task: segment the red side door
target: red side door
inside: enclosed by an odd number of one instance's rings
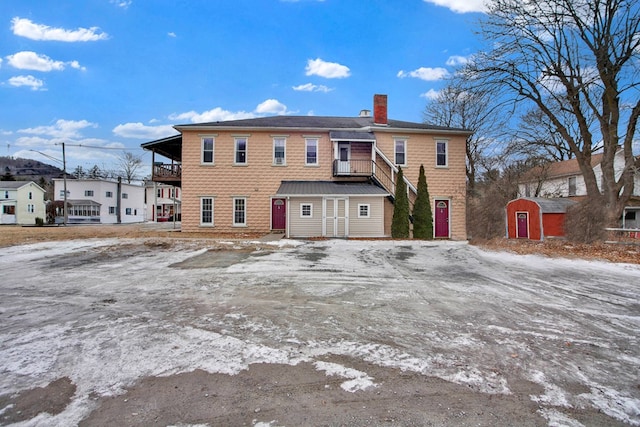
[[[286,230],[286,203],[285,199],[281,198],[273,198],[272,201],[272,230]]]
[[[449,238],[449,200],[435,200],[435,232],[434,234],[436,238]]]
[[[529,238],[528,231],[528,212],[516,212],[517,222],[517,238]]]

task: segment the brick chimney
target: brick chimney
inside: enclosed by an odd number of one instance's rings
[[[374,107],[373,105],[374,113],[374,124],[386,125],[388,124],[387,113],[387,95],[375,94],[374,97]]]

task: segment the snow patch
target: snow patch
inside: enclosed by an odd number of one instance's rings
[[[349,368],[339,364],[320,361],[313,363],[317,370],[324,371],[326,372],[327,376],[337,376],[350,379],[349,381],[346,381],[341,384],[341,388],[349,392],[354,392],[364,390],[368,388],[378,386],[373,382],[373,378],[364,372]]]

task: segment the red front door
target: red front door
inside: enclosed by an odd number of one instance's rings
[[[517,238],[527,238],[529,237],[528,232],[528,213],[524,212],[519,212],[516,214],[517,220]]]
[[[435,203],[435,234],[434,232],[436,238],[449,238],[449,200],[436,200]]]
[[[286,230],[286,200],[281,198],[273,198],[272,201],[272,230]]]

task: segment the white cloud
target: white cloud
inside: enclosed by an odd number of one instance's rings
[[[308,76],[315,75],[326,78],[345,78],[350,76],[350,69],[343,65],[337,63],[327,62],[319,58],[315,59],[309,59],[306,68],[306,75]]]
[[[108,39],[108,34],[99,31],[98,27],[86,28],[79,28],[75,30],[69,30],[61,28],[56,28],[41,24],[37,24],[28,19],[14,17],[12,20],[12,30],[15,35],[25,37],[33,40],[46,41],[81,42],[103,40]]]
[[[305,84],[304,84],[292,87],[292,89],[296,91],[317,92],[322,92],[326,93],[332,91],[333,89],[323,85],[315,85],[311,83],[307,83]]]
[[[159,139],[177,133],[174,128],[170,125],[149,126],[139,122],[131,123],[121,124],[117,126],[112,130],[115,135],[125,138],[148,139],[148,140]]]
[[[59,138],[77,138],[81,136],[80,130],[91,127],[97,129],[97,125],[86,120],[81,120],[79,121],[58,119],[54,125],[36,127],[18,130],[19,133],[24,133],[34,135],[42,135]]]
[[[174,32],[168,32],[167,34],[168,36],[173,38],[177,37],[176,33]]]
[[[177,114],[175,113],[169,116],[169,119],[175,121],[188,121],[193,123],[197,123],[221,121],[245,119],[255,117],[255,114],[243,111],[233,112],[217,107],[216,108],[200,113],[192,111]]]
[[[169,116],[169,120],[182,122],[201,123],[248,119],[258,117],[264,115],[285,115],[294,113],[287,109],[287,106],[275,99],[268,99],[258,105],[253,112],[239,111],[234,112],[226,110],[219,107],[200,113],[192,110],[184,113],[174,113]]]
[[[469,57],[459,56],[461,55],[454,55],[452,56],[451,56],[447,59],[446,64],[448,66],[454,67],[458,66],[465,65],[470,62],[470,61]]]
[[[487,12],[486,0],[424,0],[425,2],[448,8],[454,12],[459,13],[482,12]]]
[[[44,72],[64,70],[67,65],[68,65],[75,69],[86,70],[86,68],[82,66],[76,61],[71,61],[66,63],[62,61],[57,61],[52,59],[45,55],[41,55],[31,51],[22,51],[11,55],[7,55],[8,64],[18,69],[22,69],[40,71]]]
[[[441,92],[433,89],[429,89],[426,93],[421,94],[420,96],[425,98],[429,100],[433,100],[437,99]]]
[[[434,68],[426,67],[421,67],[413,71],[407,72],[402,70],[397,73],[397,77],[402,78],[410,77],[414,78],[418,78],[422,80],[429,81],[435,81],[443,79],[449,76],[448,71],[444,68],[438,67]]]
[[[110,0],[110,3],[122,8],[126,9],[132,4],[132,0]]]
[[[25,86],[29,87],[33,90],[44,90],[40,88],[42,88],[45,83],[41,80],[36,78],[30,75],[22,75],[13,77],[8,80],[9,84],[16,87],[20,87]]]
[[[261,103],[257,106],[255,112],[259,114],[269,114],[284,115],[288,113],[286,105],[285,105],[274,99],[268,99]]]

